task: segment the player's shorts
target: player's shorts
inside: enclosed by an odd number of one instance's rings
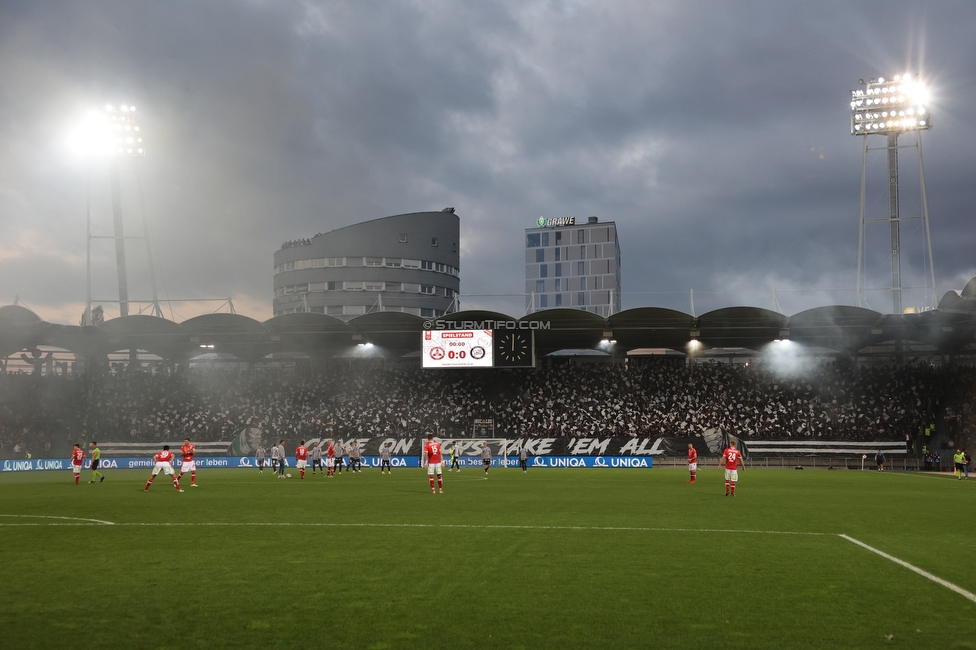
[[[307,461],[305,460],[296,460],[296,468],[299,469],[303,469],[307,467]]]
[[[697,463],[689,463],[688,466],[689,470],[692,471],[696,471],[697,469]]]
[[[491,463],[491,459],[483,459],[483,465],[487,467],[488,465],[489,467]]]
[[[736,482],[738,479],[738,470],[733,470],[725,469],[725,481]]]
[[[175,473],[173,468],[170,463],[166,462],[156,462],[151,475],[155,476],[162,470],[166,475],[172,475]]]
[[[183,461],[181,467],[181,472],[192,472],[196,471],[195,461]]]
[[[427,467],[429,475],[442,474],[442,463],[428,463],[428,467]]]
[[[81,474],[82,466],[80,465],[72,465],[72,469],[73,473],[77,474]]]
[[[92,461],[91,466],[91,468],[94,472],[94,470],[98,470],[100,463],[100,459],[96,459]]]
[[[329,468],[334,468],[335,466],[335,459],[333,458],[327,458],[325,462],[326,462],[326,467]]]
[[[954,466],[955,470],[962,471],[963,471],[963,464],[959,463],[955,463]]]

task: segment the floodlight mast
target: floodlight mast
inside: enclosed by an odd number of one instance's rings
[[[931,129],[932,120],[928,104],[928,92],[920,77],[905,73],[888,80],[881,78],[857,81],[862,88],[851,90],[851,135],[863,136],[862,175],[856,297],[858,306],[862,305],[864,288],[863,283],[865,214],[866,170],[869,135],[885,135],[888,166],[889,209],[887,218],[873,221],[889,221],[892,306],[893,313],[903,313],[900,242],[900,222],[918,217],[903,218],[900,214],[898,163],[898,136],[905,133],[915,133],[919,159],[923,220],[925,225],[931,286],[924,288],[931,291],[932,307],[935,301],[935,283],[921,143],[921,131]]]

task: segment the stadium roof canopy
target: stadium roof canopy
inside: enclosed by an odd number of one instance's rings
[[[976,351],[976,277],[960,292],[947,292],[937,310],[915,314],[886,315],[867,309],[843,305],[814,308],[789,316],[754,307],[726,307],[696,317],[670,309],[643,307],[619,312],[607,318],[576,309],[550,309],[517,318],[491,311],[462,311],[433,320],[397,312],[374,312],[346,321],[318,313],[293,313],[262,322],[238,314],[216,313],[196,317],[179,324],[154,316],[134,315],[110,320],[100,325],[83,327],[50,324],[22,306],[0,306],[0,359],[45,345],[66,349],[84,359],[100,359],[113,352],[132,349],[148,351],[170,361],[180,362],[205,353],[224,353],[250,363],[276,354],[297,353],[316,358],[345,357],[359,345],[372,344],[390,357],[419,353],[424,329],[517,329],[534,331],[538,356],[562,350],[600,349],[602,341],[614,340],[617,353],[645,347],[683,351],[696,339],[703,347],[760,349],[777,340],[786,339],[808,346],[851,355],[889,341],[915,342],[943,354]]]

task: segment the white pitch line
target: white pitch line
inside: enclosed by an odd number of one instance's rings
[[[640,532],[718,533],[765,534],[778,535],[811,536],[833,536],[833,533],[793,531],[733,529],[638,527],[596,526],[495,525],[463,524],[386,523],[293,522],[114,522],[117,526],[140,527],[319,527],[346,528],[430,528],[453,529],[519,530],[603,531]],[[0,527],[7,525],[17,525],[0,523]],[[35,524],[39,525],[59,525],[57,524]]]
[[[956,585],[911,564],[851,537],[845,534],[839,534],[839,537],[843,538],[876,554],[916,573],[961,595],[971,601],[976,603],[976,595]]]
[[[115,525],[115,522],[88,518],[84,518],[60,516],[36,515],[6,514],[0,514],[0,517],[29,518],[30,519],[52,519],[73,521],[82,522],[88,522],[83,524],[60,524],[42,523],[10,524],[0,524],[4,526],[19,525],[87,525],[94,523],[104,525]]]

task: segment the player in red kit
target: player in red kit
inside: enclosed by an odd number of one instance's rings
[[[745,468],[741,451],[737,449],[735,440],[729,441],[729,447],[724,450],[721,460],[724,464],[725,468],[725,476],[726,496],[735,496],[735,491],[738,474],[737,468],[740,464],[744,472]]]
[[[307,465],[307,461],[309,450],[305,445],[305,441],[302,440],[296,450],[296,466],[299,470],[300,478],[303,479],[305,474],[305,469]]]
[[[326,463],[327,476],[332,477],[335,475],[335,447],[332,440],[330,438],[327,442]]]
[[[697,451],[692,443],[688,443],[688,467],[690,474],[690,478],[689,483],[696,483],[697,463]]]
[[[432,493],[436,493],[435,486],[435,473],[437,478],[437,482],[440,493],[443,493],[443,486],[442,465],[443,461],[441,444],[433,440],[433,434],[428,434],[427,438],[427,442],[423,450],[422,464],[428,471],[429,481]]]
[[[81,470],[82,470],[85,454],[84,450],[81,448],[79,444],[75,444],[72,453],[70,462],[74,476],[74,481],[76,485],[79,484]]]
[[[174,486],[178,492],[184,492],[180,487],[179,481],[172,466],[175,455],[169,449],[169,445],[164,445],[162,451],[158,452],[153,456],[154,466],[152,473],[143,491],[148,491],[157,474],[161,471],[168,475],[173,476]]]
[[[195,453],[195,446],[190,442],[190,438],[185,438],[180,450],[182,457],[181,471],[177,477],[177,480],[181,479],[186,471],[190,471],[191,475],[191,487],[196,487],[197,485],[195,481],[196,469],[194,457]]]

